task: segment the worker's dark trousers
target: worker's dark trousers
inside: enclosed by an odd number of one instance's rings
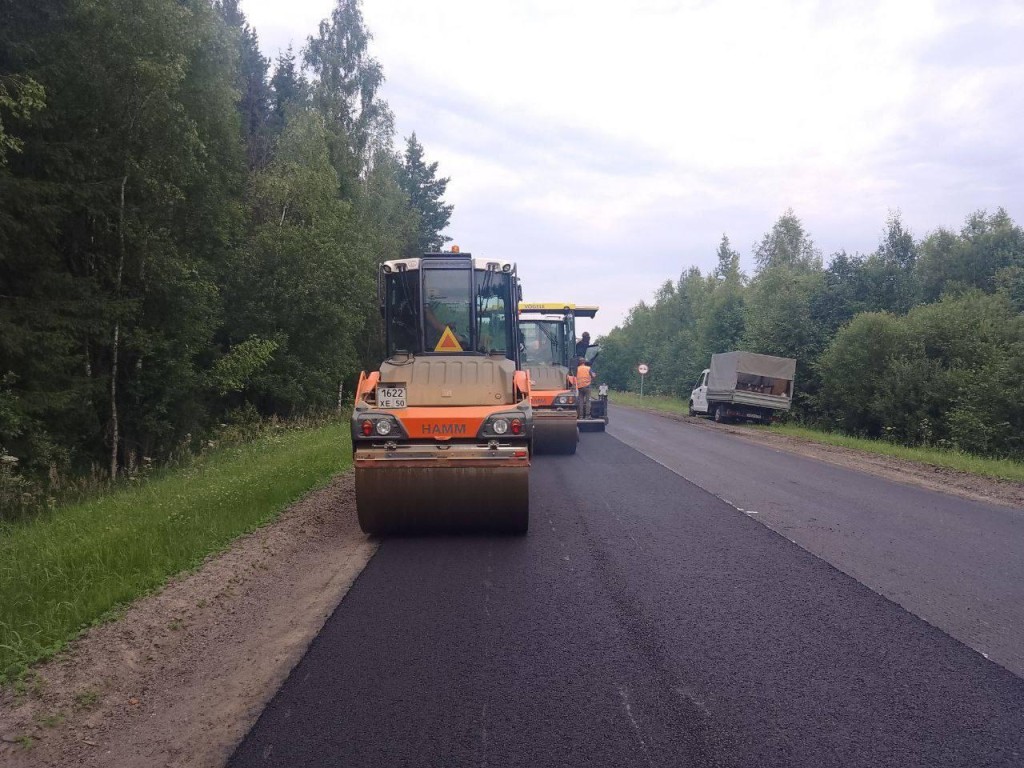
[[[578,414],[579,418],[589,418],[590,394],[590,387],[583,387],[578,390]]]

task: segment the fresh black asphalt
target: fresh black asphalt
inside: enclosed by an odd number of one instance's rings
[[[1024,681],[715,497],[607,434],[587,434],[576,456],[536,458],[531,475],[532,527],[528,537],[449,537],[388,539],[382,546],[231,759],[232,766],[869,766],[1024,766]]]
[[[687,423],[632,409],[612,408],[610,430],[613,435],[701,487],[725,499],[769,527],[1019,675],[1024,677],[1024,510],[973,501],[806,458],[712,428],[707,422]]]

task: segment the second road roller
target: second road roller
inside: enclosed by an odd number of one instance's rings
[[[514,263],[474,257],[453,246],[452,251],[384,262],[378,274],[378,293],[384,322],[387,357],[378,370],[361,374],[356,392],[352,423],[357,513],[361,529],[372,534],[461,531],[527,532],[529,520],[528,480],[534,427],[528,374],[521,369],[517,313],[521,291]]]
[[[578,394],[575,381],[576,357],[575,317],[594,318],[599,307],[557,303],[520,303],[519,308],[523,364],[530,376],[531,396],[535,422],[535,446],[538,453],[575,454],[579,438],[577,403]]]

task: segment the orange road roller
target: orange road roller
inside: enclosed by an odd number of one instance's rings
[[[378,277],[380,306],[384,322],[387,358],[376,371],[360,374],[352,417],[352,431],[358,520],[364,532],[379,535],[427,532],[483,531],[525,534],[530,520],[528,482],[534,427],[529,378],[520,366],[517,312],[521,291],[514,263],[476,258],[453,247],[453,251],[382,263]]]
[[[531,394],[530,398],[535,420],[535,448],[538,453],[561,454],[574,454],[579,440],[577,391],[575,379],[576,342],[575,331],[575,317],[594,318],[599,307],[562,303],[519,303],[519,327],[521,336],[523,365],[530,377]]]

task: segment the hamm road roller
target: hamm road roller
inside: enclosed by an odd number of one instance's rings
[[[530,377],[531,395],[535,426],[534,446],[538,453],[574,454],[576,450],[579,438],[577,419],[577,391],[575,381],[575,356],[576,352],[575,317],[594,318],[599,307],[560,303],[519,303],[523,365]]]
[[[360,375],[352,417],[357,514],[363,531],[373,534],[464,531],[527,533],[529,516],[528,481],[533,432],[529,377],[520,367],[516,306],[521,292],[514,264],[460,253],[457,246],[450,251],[382,263],[378,277],[380,306],[384,322],[387,358],[376,371]]]

